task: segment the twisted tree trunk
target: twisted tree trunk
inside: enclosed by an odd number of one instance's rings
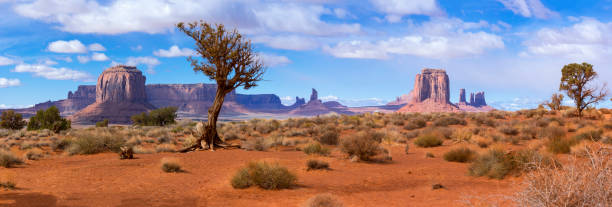
[[[213,104],[208,111],[208,118],[207,122],[204,127],[204,130],[193,145],[179,150],[179,152],[186,152],[198,149],[204,149],[205,146],[212,151],[214,151],[214,147],[222,147],[223,142],[218,135],[216,128],[216,125],[224,100],[226,94],[224,89],[218,88],[217,89],[215,97]],[[202,144],[203,140],[206,143],[204,147]]]

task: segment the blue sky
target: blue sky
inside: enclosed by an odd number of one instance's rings
[[[415,75],[423,68],[445,68],[451,80],[451,101],[457,102],[459,88],[466,88],[467,92],[485,91],[488,103],[497,108],[509,110],[533,107],[557,91],[562,65],[574,62],[593,63],[602,83],[612,78],[612,0],[559,1],[551,0],[438,0],[236,0],[181,1],[155,0],[96,1],[92,0],[0,0],[0,108],[22,107],[41,102],[66,98],[67,92],[85,84],[94,85],[98,75],[106,68],[116,64],[136,65],[146,74],[148,83],[211,83],[204,75],[194,73],[186,60],[193,52],[194,42],[173,27],[177,22],[203,20],[236,28],[253,41],[256,50],[269,68],[259,86],[239,93],[273,93],[279,95],[285,104],[291,104],[295,96],[308,97],[311,88],[316,88],[323,100],[336,100],[350,106],[383,104],[411,91]],[[599,106],[612,106],[609,101]]]

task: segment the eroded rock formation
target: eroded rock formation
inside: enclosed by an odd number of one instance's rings
[[[313,87],[309,102],[303,105],[301,105],[294,109],[289,112],[289,114],[309,116],[319,115],[324,114],[332,113],[353,114],[347,107],[335,101],[323,102],[318,99],[318,93]]]
[[[457,102],[457,106],[463,111],[474,112],[484,112],[488,111],[493,110],[493,108],[489,106],[487,106],[485,99],[484,92],[470,93],[470,101],[468,102],[465,101],[465,89],[460,89],[460,99],[458,104]]]
[[[462,88],[460,90],[459,98],[460,96],[459,103],[466,103],[466,99],[465,90],[466,89]]]
[[[96,87],[96,101],[75,114],[71,118],[72,122],[79,123],[90,124],[107,119],[112,123],[129,123],[132,115],[147,111],[156,108],[147,102],[147,98],[145,88],[146,77],[142,75],[142,72],[135,67],[119,65],[107,69],[99,76]]]
[[[440,69],[423,69],[420,74],[416,74],[414,88],[410,94],[411,100],[403,107],[398,110],[398,112],[448,112],[459,111],[459,108],[450,102],[449,79],[445,71]]]

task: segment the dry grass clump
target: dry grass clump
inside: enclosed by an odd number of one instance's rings
[[[533,170],[535,166],[550,167],[559,166],[560,164],[552,157],[543,155],[534,150],[526,149],[507,153],[503,150],[499,148],[495,148],[489,150],[483,154],[480,155],[476,158],[468,169],[469,174],[473,176],[487,176],[490,178],[502,179],[507,175],[513,173],[518,175],[522,172],[525,172]]]
[[[241,147],[246,150],[249,151],[266,151],[270,146],[263,137],[257,137],[249,139],[248,139],[242,142],[242,143]]]
[[[172,144],[160,144],[162,145],[158,145],[155,147],[155,151],[158,153],[165,152],[176,152],[176,146]]]
[[[232,187],[238,189],[242,189],[247,188],[253,186],[258,186],[263,189],[271,190],[275,190],[289,188],[295,184],[298,178],[286,168],[277,164],[269,164],[263,161],[257,162],[251,162],[246,166],[238,170],[238,172],[232,177],[231,182]]]
[[[4,150],[0,150],[0,166],[2,166],[6,168],[9,168],[19,164],[22,164],[23,162],[23,161],[12,153],[12,152]]]
[[[306,164],[307,166],[307,170],[314,170],[325,169],[329,169],[329,165],[327,162],[319,160],[313,159],[309,159]]]
[[[154,149],[145,148],[142,146],[135,146],[132,148],[135,154],[150,154],[155,152]]]
[[[408,121],[404,126],[405,131],[406,130],[410,130],[423,128],[427,126],[427,122],[424,118],[416,117],[418,118],[413,118]]]
[[[469,142],[473,135],[473,133],[471,129],[463,128],[454,131],[451,136],[451,140],[452,139],[454,143]]]
[[[371,132],[359,132],[352,136],[345,137],[341,142],[341,151],[347,154],[351,157],[355,156],[359,158],[359,160],[368,161],[373,157],[384,151],[379,145],[381,137],[379,137],[379,134]]]
[[[330,194],[318,194],[306,200],[302,207],[343,207],[343,206],[342,202],[341,202]]]
[[[328,129],[330,130],[327,130],[321,135],[316,138],[317,141],[324,144],[331,145],[337,145],[338,143],[339,132],[337,130],[333,129]]]
[[[317,154],[319,155],[326,156],[330,154],[330,150],[329,149],[324,147],[320,144],[318,142],[314,142],[307,145],[303,148],[304,153],[308,154],[309,155]]]
[[[579,143],[576,139],[563,137],[558,137],[556,138],[549,138],[545,144],[548,150],[553,153],[558,154],[566,154],[571,152],[571,147]]]
[[[443,157],[446,161],[453,162],[459,162],[463,163],[472,161],[476,156],[476,152],[467,147],[463,146],[452,149],[444,154]]]
[[[25,159],[30,160],[38,160],[44,157],[43,151],[41,149],[37,148],[35,148],[28,150],[24,155]]]
[[[575,136],[573,138],[576,140],[584,140],[599,141],[602,137],[603,133],[603,129],[597,129],[593,127],[586,127],[577,131]]]
[[[183,171],[178,161],[178,159],[174,158],[165,157],[161,159],[161,167],[162,171],[169,173],[174,172],[181,172]]]
[[[444,141],[437,136],[433,134],[422,134],[415,139],[414,144],[420,147],[428,148],[433,147],[441,146],[443,142]]]
[[[498,131],[506,135],[511,136],[515,136],[519,134],[519,130],[513,126],[511,125],[505,125],[498,128]]]
[[[467,122],[463,119],[452,116],[447,116],[449,117],[443,117],[436,120],[433,123],[434,126],[440,126],[457,125],[467,125]]]
[[[125,139],[116,133],[112,133],[109,131],[86,131],[75,134],[75,138],[71,139],[69,147],[67,148],[70,155],[79,154],[93,154],[110,151],[113,152],[120,152],[120,147],[125,145]]]
[[[593,206],[612,206],[612,158],[610,148],[600,148],[598,151],[588,151],[588,161],[583,161],[575,160],[567,166],[551,168],[547,167],[537,167],[534,171],[530,172],[524,180],[526,187],[520,192],[513,198],[522,206],[578,206],[582,207]]]

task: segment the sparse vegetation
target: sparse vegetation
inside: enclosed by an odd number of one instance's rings
[[[27,130],[32,130],[47,129],[51,130],[56,133],[58,133],[61,131],[66,130],[71,128],[71,124],[70,120],[65,119],[61,117],[59,111],[54,105],[45,110],[38,110],[35,116],[31,117],[27,125]]]
[[[329,155],[330,151],[329,149],[324,147],[316,141],[305,146],[303,150],[304,152],[305,153],[309,155],[316,154],[320,155],[325,156]]]
[[[67,149],[69,154],[73,155],[76,154],[94,154],[104,152],[119,152],[121,147],[125,145],[125,139],[118,134],[107,131],[84,131],[76,134],[75,138],[70,141],[70,145]]]
[[[132,116],[131,119],[134,125],[145,126],[165,126],[170,124],[174,124],[177,116],[176,113],[178,109],[177,107],[164,107],[166,108],[161,108],[149,111],[149,113],[143,113]]]
[[[231,184],[233,188],[242,189],[247,188],[253,186],[258,186],[263,189],[271,190],[275,190],[289,188],[294,185],[298,178],[286,168],[277,164],[270,164],[266,162],[260,161],[258,162],[250,162],[247,166],[240,169],[238,171],[231,180]]]
[[[379,145],[381,143],[377,139],[376,133],[368,132],[360,132],[352,136],[346,137],[341,141],[341,150],[345,153],[349,155],[349,157],[355,156],[364,161],[369,161],[373,157],[384,151]]]
[[[0,150],[0,166],[2,166],[6,168],[9,168],[23,163],[23,161],[12,153],[12,152],[4,150]]]
[[[422,135],[421,135],[415,139],[414,144],[420,147],[428,148],[433,147],[441,146],[443,142],[443,140],[433,134],[424,134]]]
[[[108,119],[104,119],[103,121],[100,121],[96,123],[96,127],[108,127],[109,121]]]
[[[181,172],[183,171],[181,167],[181,166],[176,158],[171,158],[165,157],[161,159],[161,167],[162,171],[169,173],[174,173]]]
[[[329,164],[326,162],[319,160],[311,159],[309,160],[308,160],[306,164],[307,166],[307,170],[314,170],[325,169],[329,169]]]
[[[457,148],[451,149],[451,150],[444,154],[443,158],[447,161],[452,162],[459,162],[463,163],[472,161],[476,156],[476,152],[467,147],[459,147]]]
[[[343,207],[343,204],[338,199],[334,197],[330,194],[318,194],[308,199],[302,206],[303,207]]]
[[[23,128],[26,124],[26,121],[24,121],[21,114],[17,113],[16,113],[12,110],[5,110],[7,111],[3,111],[0,117],[0,128],[6,129],[19,130]]]

